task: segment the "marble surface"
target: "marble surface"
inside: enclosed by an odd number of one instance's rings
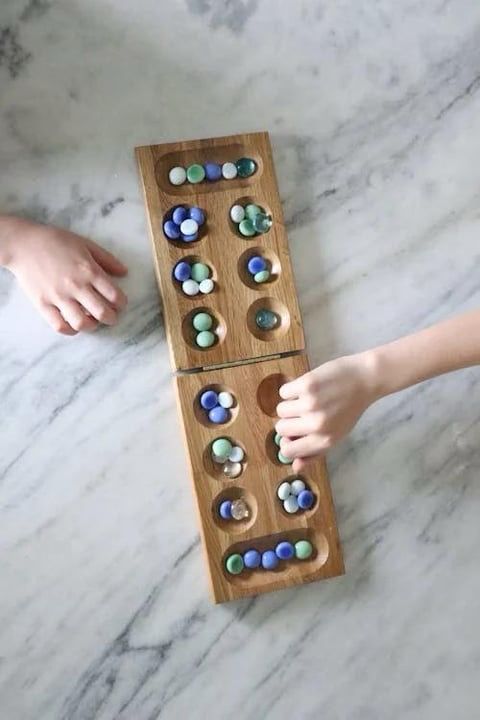
[[[413,0],[278,2],[271,0],[198,0],[115,2],[111,0],[2,0],[0,14],[0,208],[74,229],[110,247],[129,263],[129,309],[118,328],[72,339],[53,335],[4,270],[0,272],[0,717],[5,720],[149,720],[177,718],[223,720],[447,720],[478,717],[480,657],[479,595],[480,591],[479,372],[472,368],[380,402],[366,414],[349,439],[330,454],[329,465],[348,571],[344,578],[220,607],[210,605],[170,377],[170,371],[133,151],[137,144],[267,129],[271,135],[312,362],[369,347],[479,304],[480,5],[472,0]]]

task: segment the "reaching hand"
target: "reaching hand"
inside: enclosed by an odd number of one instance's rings
[[[0,238],[3,248],[4,264],[17,278],[18,282],[46,320],[58,332],[68,335],[75,335],[78,331],[92,331],[100,324],[113,325],[117,323],[119,311],[126,305],[127,299],[124,293],[111,279],[111,275],[120,277],[127,273],[127,268],[114,256],[90,240],[61,229],[37,224],[16,218],[10,218],[7,232]]]

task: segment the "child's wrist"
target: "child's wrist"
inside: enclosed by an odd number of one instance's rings
[[[9,268],[14,259],[15,253],[15,248],[18,243],[18,238],[20,227],[22,221],[15,217],[11,216],[0,215],[0,267],[4,267]]]
[[[364,384],[367,393],[371,404],[389,393],[388,384],[388,378],[385,371],[385,364],[382,357],[381,348],[374,348],[358,354],[358,357],[361,365]]]

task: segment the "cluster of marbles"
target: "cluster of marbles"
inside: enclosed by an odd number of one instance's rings
[[[289,465],[293,463],[293,460],[283,455],[280,448],[281,441],[282,437],[276,432],[273,438],[275,446],[277,458],[280,463],[285,465]]]
[[[205,212],[199,207],[190,207],[183,205],[179,205],[173,207],[166,215],[164,219],[163,229],[166,237],[172,241],[182,241],[186,243],[195,242],[198,238],[199,228],[204,224],[206,219]]]
[[[243,471],[243,464],[245,457],[244,451],[240,446],[232,444],[227,438],[222,437],[214,440],[211,446],[211,457],[213,462],[223,466],[223,474],[229,479],[237,478]]]
[[[230,217],[233,223],[238,226],[238,230],[241,235],[245,237],[251,237],[268,232],[272,224],[272,217],[261,206],[251,203],[244,206],[237,204],[233,205],[230,210]]]
[[[231,420],[231,409],[236,401],[231,393],[224,391],[218,393],[211,389],[209,389],[202,392],[199,399],[200,405],[205,412],[209,421],[214,424],[222,424]]]
[[[204,311],[200,311],[192,317],[192,328],[196,331],[195,342],[197,346],[203,349],[206,349],[214,345],[217,338],[214,328],[214,319],[210,314]]]
[[[183,293],[188,296],[195,296],[200,293],[204,294],[208,294],[212,292],[214,288],[214,282],[211,276],[211,270],[209,266],[204,263],[198,262],[179,261],[175,266],[173,272],[173,276],[181,285]]]
[[[277,490],[277,496],[282,503],[285,511],[291,515],[301,510],[308,510],[313,506],[315,499],[314,495],[303,480],[298,478],[290,482],[286,481],[281,483]]]
[[[239,498],[234,500],[225,500],[220,503],[218,507],[218,515],[224,520],[233,520],[238,521],[250,518],[250,509],[244,498]]]
[[[255,283],[261,284],[267,282],[271,276],[271,266],[268,260],[261,255],[254,255],[247,260],[246,268]]]
[[[257,169],[257,163],[251,158],[243,157],[233,162],[225,162],[221,164],[216,162],[194,163],[185,168],[181,166],[176,166],[170,169],[168,177],[171,184],[175,186],[179,186],[187,182],[191,184],[197,184],[204,181],[215,182],[223,179],[232,180],[238,177],[243,178],[247,178],[253,175]]]
[[[240,575],[245,569],[252,570],[262,568],[265,570],[274,570],[278,568],[281,562],[291,560],[295,558],[299,560],[307,560],[313,555],[313,545],[307,540],[300,540],[293,544],[287,541],[281,541],[272,549],[261,552],[255,549],[249,549],[244,554],[235,553],[228,556],[225,562],[225,566],[228,573],[234,575]]]

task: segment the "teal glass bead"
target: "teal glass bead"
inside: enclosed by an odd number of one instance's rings
[[[196,342],[199,347],[203,349],[210,347],[214,344],[215,340],[215,336],[213,332],[206,330],[208,331],[203,331],[199,332],[196,338]]]
[[[261,212],[256,215],[253,220],[253,226],[255,231],[259,233],[263,233],[268,232],[272,225],[272,218],[264,213]]]
[[[189,183],[196,184],[202,182],[205,178],[205,170],[203,166],[199,164],[191,164],[187,169],[186,173],[187,179]]]
[[[270,310],[266,309],[262,309],[256,312],[255,321],[258,327],[263,330],[271,330],[278,326],[279,318],[277,314]]]
[[[291,459],[283,455],[281,451],[277,452],[277,457],[280,463],[285,465],[289,465],[293,463],[293,459]]]
[[[199,283],[209,277],[210,273],[209,267],[205,263],[196,262],[191,267],[191,278]]]
[[[249,204],[244,208],[245,212],[245,216],[253,221],[257,215],[261,213],[265,214],[262,208],[259,206],[255,204]]]
[[[214,440],[211,447],[213,455],[226,461],[231,452],[233,448],[232,443],[226,438],[221,437]]]
[[[238,176],[244,178],[249,177],[254,174],[257,168],[257,164],[252,158],[243,157],[237,160],[236,165]]]
[[[255,229],[253,223],[249,218],[246,218],[239,223],[239,231],[243,236],[250,237],[255,235]]]
[[[278,433],[275,433],[274,440],[275,445],[277,445],[277,447],[280,447],[281,437],[282,436]]]
[[[213,324],[213,319],[208,313],[204,312],[198,312],[194,317],[192,322],[194,329],[200,332],[202,331],[206,331],[210,330]]]
[[[266,282],[267,282],[270,277],[270,273],[268,270],[264,270],[259,272],[254,275],[254,280],[255,282],[260,284]]]

